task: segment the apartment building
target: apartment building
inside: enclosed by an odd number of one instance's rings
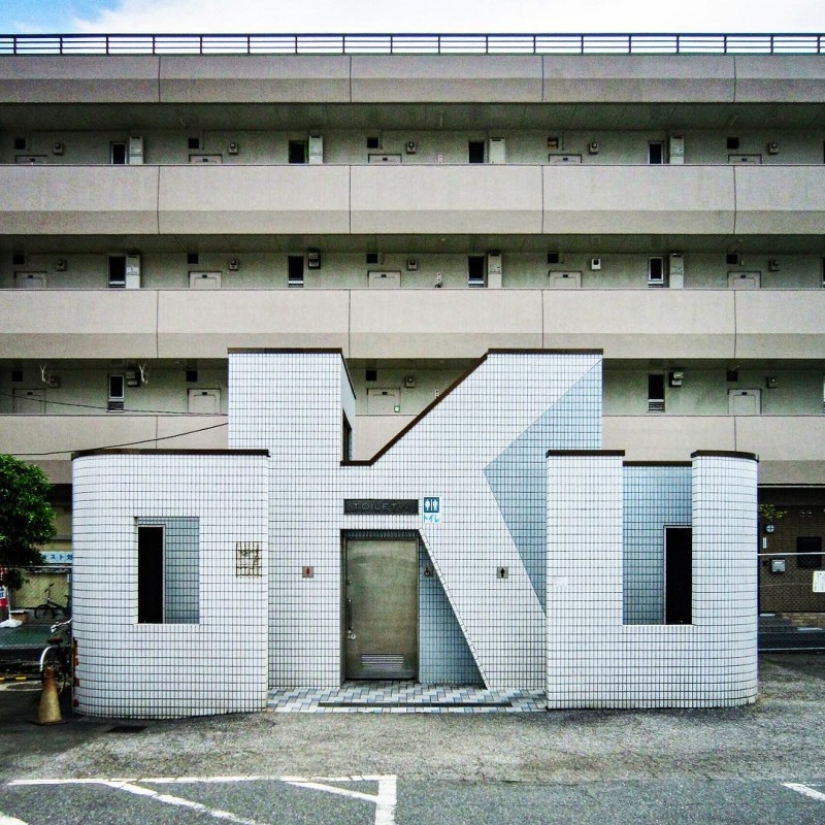
[[[282,38],[0,38],[0,449],[42,465],[52,478],[62,518],[69,524],[72,452],[112,448],[227,449],[229,349],[324,348],[343,352],[355,395],[351,458],[368,460],[490,349],[597,349],[603,352],[603,445],[636,462],[682,461],[697,448],[758,454],[760,501],[773,507],[762,528],[760,582],[762,611],[811,614],[825,612],[825,594],[812,591],[811,573],[821,567],[825,512],[825,206],[825,59],[817,37],[729,39],[445,38]]]

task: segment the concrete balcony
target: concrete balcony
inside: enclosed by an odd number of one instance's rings
[[[0,191],[4,192],[0,204],[0,235],[75,235],[158,234],[158,167],[39,165],[0,165]]]
[[[0,358],[224,358],[229,347],[317,347],[341,349],[347,358],[478,358],[491,348],[602,349],[606,359],[820,359],[825,357],[825,291],[729,290],[509,290],[505,289],[303,290],[8,290],[0,291]]]
[[[147,414],[110,413],[95,415],[0,415],[0,444],[4,453],[17,455],[42,467],[55,484],[71,482],[71,453],[79,451],[131,444],[143,449],[226,449],[228,444],[225,416],[194,415],[162,416]]]
[[[316,235],[572,234],[793,235],[818,234],[825,219],[820,193],[825,189],[825,166],[615,165],[589,163],[578,165],[256,165],[220,164],[141,166],[0,165],[0,235],[192,235],[235,234]]]
[[[760,485],[796,485],[825,484],[825,416],[674,416],[651,414],[644,416],[606,416],[603,421],[603,445],[605,449],[624,449],[628,461],[687,460],[691,452],[698,449],[743,451],[757,454],[760,458],[759,475]]]
[[[651,414],[644,416],[604,416],[603,421],[603,448],[625,450],[627,461],[688,461],[692,452],[699,449],[732,450],[755,453],[760,457],[759,480],[763,485],[825,485],[825,416],[678,416]],[[369,460],[414,419],[414,415],[388,415],[358,416],[355,427],[355,459]]]

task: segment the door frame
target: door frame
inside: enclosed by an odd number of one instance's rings
[[[347,542],[352,541],[416,541],[419,564],[421,551],[423,544],[419,530],[355,529],[341,530],[340,544],[340,684],[344,684],[347,679],[347,572],[346,568],[347,558]],[[418,661],[415,675],[411,681],[418,681],[420,662],[420,570],[417,578],[416,613],[417,617],[415,642]],[[398,680],[409,682],[409,678]]]

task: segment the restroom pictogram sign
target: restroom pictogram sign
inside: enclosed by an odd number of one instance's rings
[[[426,523],[440,523],[441,519],[440,497],[424,497],[423,502],[423,521]]]

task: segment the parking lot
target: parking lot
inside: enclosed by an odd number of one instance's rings
[[[761,697],[755,706],[715,710],[623,711],[597,710],[498,715],[284,714],[269,713],[168,721],[96,720],[74,717],[64,702],[66,724],[43,728],[32,725],[38,694],[22,685],[0,687],[0,823],[105,825],[124,822],[190,824],[221,821],[257,825],[288,823],[342,824],[487,823],[491,825],[648,823],[822,825],[825,814],[825,655],[774,654],[761,657]]]

